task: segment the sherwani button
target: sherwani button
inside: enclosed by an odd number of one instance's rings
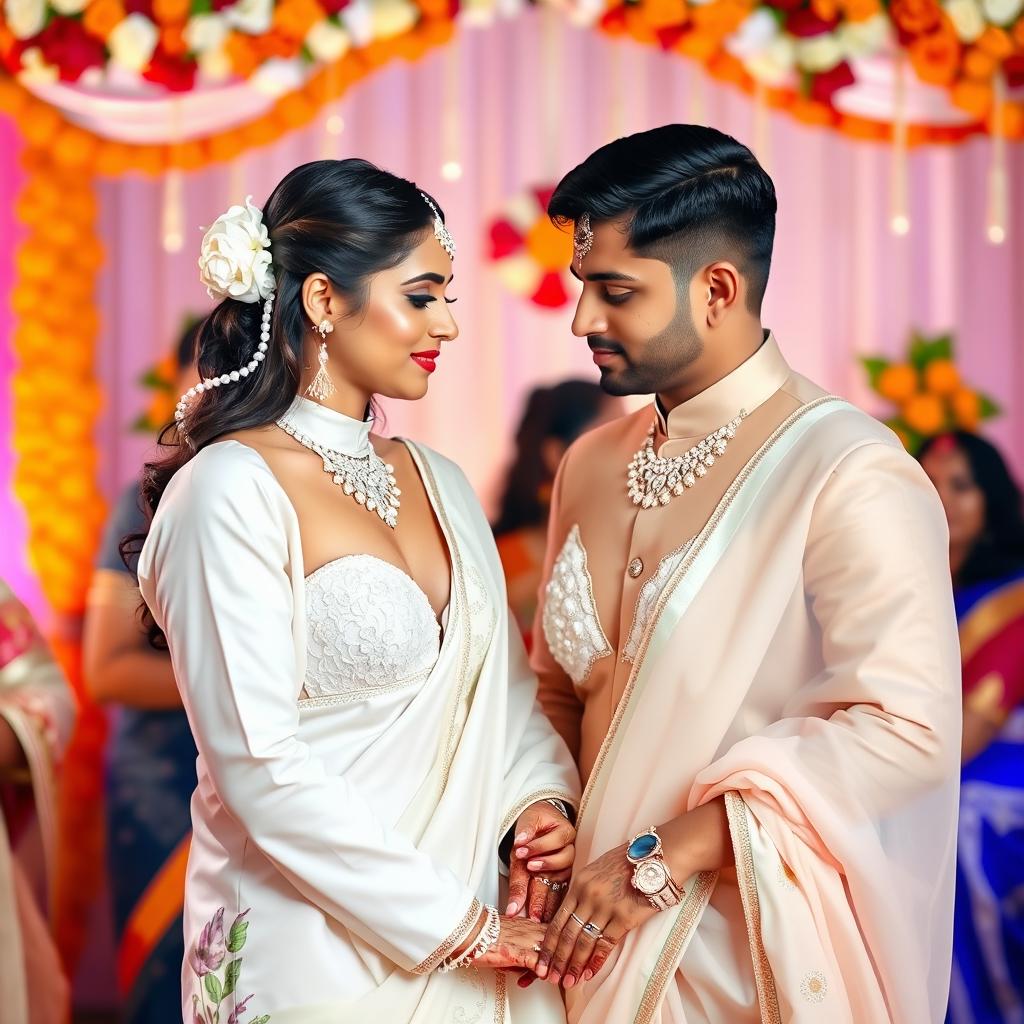
[[[636,579],[641,575],[644,569],[644,562],[638,557],[631,560],[628,567],[628,573],[631,578]]]

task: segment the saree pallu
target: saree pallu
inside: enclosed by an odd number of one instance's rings
[[[570,1024],[747,1024],[938,1024],[945,1010],[948,989],[960,720],[959,665],[943,512],[927,479],[889,431],[842,401],[826,398],[802,406],[764,443],[738,475],[666,584],[647,623],[628,682],[583,794],[576,859],[588,863],[643,829],[717,798],[725,800],[736,868],[685,879],[683,901],[628,934],[595,979],[566,993]]]
[[[24,751],[26,766],[0,778],[0,1019],[6,1024],[66,1024],[70,1007],[69,986],[61,967],[46,916],[47,905],[52,906],[51,882],[56,859],[56,769],[74,722],[74,699],[61,671],[38,632],[27,610],[0,580],[0,717],[13,731]]]
[[[1024,573],[1013,577],[966,588],[956,594],[963,664],[964,706],[1002,727],[991,744],[962,768],[954,932],[953,966],[948,1024],[1015,1024],[1024,1018],[1024,759]]]

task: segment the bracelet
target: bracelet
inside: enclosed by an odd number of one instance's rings
[[[571,813],[569,808],[562,800],[553,798],[546,798],[544,802],[546,802],[555,807],[567,820],[571,821]]]
[[[447,959],[438,967],[438,973],[445,974],[462,967],[468,966],[481,957],[498,941],[500,934],[500,920],[498,912],[494,907],[488,905],[484,907],[486,918],[485,922],[475,942],[457,957]]]

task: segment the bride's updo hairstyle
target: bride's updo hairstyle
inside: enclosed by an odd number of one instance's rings
[[[261,211],[249,202],[229,209],[206,232],[199,261],[201,279],[211,296],[222,299],[201,324],[196,344],[201,383],[181,397],[174,421],[160,435],[161,454],[145,466],[142,487],[143,506],[151,518],[172,476],[204,447],[228,434],[272,423],[285,413],[298,391],[305,339],[313,328],[303,308],[302,286],[311,273],[324,273],[355,316],[365,306],[371,277],[402,263],[443,216],[435,201],[411,182],[360,159],[312,161],[293,170],[277,185]],[[146,534],[128,536],[121,546],[126,560],[140,551]]]

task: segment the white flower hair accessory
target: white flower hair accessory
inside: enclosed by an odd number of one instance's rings
[[[200,277],[211,297],[231,298],[248,303],[263,301],[260,340],[250,359],[243,366],[204,380],[188,390],[178,401],[174,415],[178,430],[184,441],[189,441],[185,420],[189,405],[193,398],[207,390],[239,382],[255,373],[265,359],[269,347],[275,287],[270,251],[269,233],[262,219],[262,212],[251,203],[252,196],[247,196],[244,206],[233,206],[213,223],[204,236],[199,261]]]
[[[246,197],[244,206],[233,206],[214,221],[203,237],[199,259],[200,279],[211,297],[228,298],[250,303],[269,298],[275,290],[269,234],[263,222],[262,211],[251,203],[252,195]]]

